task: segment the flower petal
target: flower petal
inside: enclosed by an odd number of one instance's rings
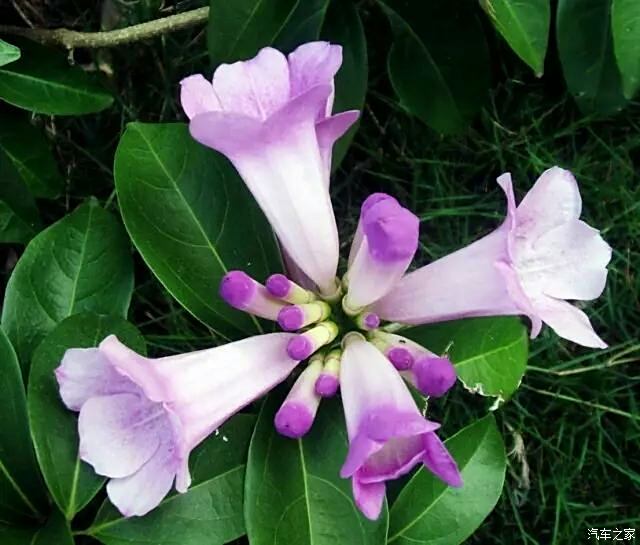
[[[592,300],[600,296],[606,284],[607,272],[606,266],[611,258],[611,249],[600,235],[599,231],[579,220],[573,220],[550,230],[538,238],[531,246],[531,250],[518,258],[518,272],[524,279],[527,289],[535,293],[542,293],[560,299]]]
[[[164,443],[157,450],[150,460],[135,473],[125,478],[111,479],[107,485],[107,493],[110,500],[125,517],[142,516],[158,506],[171,489],[176,473],[176,468],[182,463],[176,453],[175,447],[170,443]]]
[[[422,434],[408,437],[397,437],[387,441],[384,447],[368,458],[359,471],[357,477],[361,482],[366,484],[388,480],[395,479],[409,472],[422,458],[424,453]]]
[[[290,93],[292,98],[302,94],[315,85],[324,84],[332,84],[334,77],[342,63],[342,47],[338,45],[333,45],[328,42],[318,41],[303,44],[289,54],[288,59],[290,75]]]
[[[349,438],[353,439],[361,432],[367,432],[362,428],[371,419],[378,425],[386,429],[394,426],[386,424],[381,415],[387,411],[390,419],[397,423],[396,414],[407,416],[416,415],[422,417],[406,385],[391,362],[372,345],[358,335],[354,334],[345,339],[345,347],[342,357],[340,371],[340,380],[342,399]]]
[[[496,265],[509,259],[507,252],[507,231],[501,228],[470,245],[410,273],[402,278],[390,292],[369,308],[383,319],[417,325],[477,316],[520,314],[520,310],[510,295],[503,276]]]
[[[167,417],[161,405],[150,402],[144,398],[134,394],[118,394],[91,398],[81,407],[78,425],[80,444],[79,450],[81,459],[93,466],[96,473],[110,477],[125,477],[131,475],[150,459],[157,449],[163,434],[171,435]]]
[[[281,244],[290,256],[309,278],[315,282],[326,295],[334,292],[339,249],[338,234],[315,131],[315,116],[322,101],[329,92],[329,86],[317,86],[290,102],[261,127],[255,127],[248,118],[230,118],[228,114],[212,113],[196,116],[191,123],[191,133],[197,140],[225,154],[231,160],[267,217]]]
[[[207,81],[201,74],[195,74],[181,80],[181,91],[180,98],[182,107],[186,115],[190,119],[199,114],[211,111],[221,110],[222,107],[213,89],[211,82]]]
[[[360,511],[370,520],[377,520],[381,512],[385,496],[386,487],[384,482],[365,484],[358,480],[357,475],[352,478],[352,488],[355,502]]]
[[[430,471],[446,483],[454,487],[460,487],[463,483],[457,464],[446,448],[444,444],[435,433],[427,433],[422,437],[423,441],[424,452],[423,463]]]
[[[70,349],[65,352],[61,364],[55,371],[56,378],[58,382],[62,399],[68,408],[75,411],[79,411],[85,402],[92,397],[121,393],[136,393],[141,391],[132,381],[117,372],[103,353],[97,348],[84,348],[80,349]]]
[[[322,120],[316,124],[316,133],[320,150],[321,157],[324,169],[325,178],[325,182],[329,187],[332,161],[332,154],[333,146],[338,139],[343,136],[358,119],[360,112],[356,110],[351,110],[342,112]]]
[[[264,120],[285,105],[289,99],[290,84],[288,63],[284,55],[276,49],[265,47],[252,59],[231,64],[222,64],[216,70],[213,77],[213,89],[225,111],[239,113],[257,119]]]
[[[557,167],[552,167],[544,172],[525,196],[517,208],[518,226],[518,237],[527,237],[533,239],[552,228],[580,217],[582,204],[577,182],[570,171]]]
[[[596,334],[586,314],[566,301],[558,300],[544,295],[532,301],[536,310],[543,321],[548,325],[560,336],[583,346],[595,348],[606,348],[607,344]]]
[[[116,369],[118,373],[125,377],[137,385],[144,393],[149,400],[157,402],[170,399],[170,393],[166,385],[157,374],[153,372],[153,361],[136,353],[120,342],[118,338],[114,335],[110,335],[101,342],[99,346],[100,352],[106,356],[112,366]]]
[[[340,477],[345,478],[353,476],[365,462],[370,455],[381,449],[383,445],[371,439],[364,433],[359,433],[354,436],[350,437],[348,453],[344,463],[340,471]]]

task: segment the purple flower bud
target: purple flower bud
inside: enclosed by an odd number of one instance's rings
[[[457,376],[455,368],[449,359],[445,357],[424,357],[415,362],[412,369],[415,377],[417,387],[420,392],[431,397],[442,397],[455,384]]]

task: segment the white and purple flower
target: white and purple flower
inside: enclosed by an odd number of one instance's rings
[[[452,487],[463,485],[458,467],[435,432],[440,424],[427,420],[416,406],[407,382],[432,399],[442,396],[456,384],[456,369],[446,356],[437,355],[408,339],[386,330],[383,321],[395,323],[394,328],[473,316],[524,315],[532,320],[534,337],[545,321],[561,336],[587,346],[604,347],[585,314],[564,300],[594,300],[604,289],[611,250],[597,231],[580,221],[580,194],[571,173],[556,167],[545,172],[516,209],[509,174],[497,179],[507,195],[507,220],[492,233],[461,250],[407,274],[418,247],[419,219],[391,196],[376,192],[363,202],[344,277],[337,279],[339,237],[328,191],[332,145],[358,117],[358,111],[332,115],[334,76],[341,64],[341,47],[316,41],[302,46],[286,57],[271,47],[261,50],[254,59],[218,67],[211,82],[197,74],[182,81],[181,99],[194,139],[228,156],[260,205],[280,241],[288,274],[275,273],[262,284],[242,271],[230,271],[220,283],[220,295],[231,307],[278,323],[285,332],[262,335],[207,350],[156,359],[143,358],[110,336],[97,348],[68,350],[56,373],[64,403],[79,414],[80,457],[110,479],[107,489],[110,499],[125,516],[142,515],[155,507],[174,485],[180,493],[189,487],[189,452],[233,414],[287,378],[300,361],[309,359],[274,418],[276,430],[287,437],[300,438],[310,430],[322,400],[341,391],[350,448],[340,475],[351,479],[356,503],[367,518],[379,517],[387,483],[421,464]]]
[[[286,356],[286,345],[293,335],[286,333],[272,333],[205,350],[155,359],[146,358],[127,348],[113,335],[104,339],[98,348],[68,349],[56,373],[62,399],[69,409],[79,412],[80,458],[94,467],[95,473],[111,478],[106,488],[110,499],[124,516],[143,515],[158,505],[174,484],[177,492],[185,492],[191,481],[188,462],[190,451],[235,413],[286,379],[299,362]]]
[[[510,174],[501,175],[497,180],[507,196],[507,217],[502,225],[492,233],[466,247],[408,274],[371,308],[382,318],[408,324],[422,324],[475,316],[510,315],[527,315],[532,323],[532,337],[537,336],[544,322],[562,337],[587,347],[605,348],[606,344],[595,333],[585,313],[569,303],[566,299],[587,301],[597,299],[604,289],[612,251],[598,231],[579,219],[581,212],[581,198],[576,180],[569,171],[554,166],[543,173],[516,208]]]

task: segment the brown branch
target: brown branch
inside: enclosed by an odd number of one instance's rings
[[[182,13],[116,30],[96,32],[81,32],[62,28],[58,29],[42,29],[0,25],[0,34],[16,35],[25,37],[45,45],[53,45],[62,46],[68,49],[81,48],[94,48],[111,47],[143,40],[160,35],[198,25],[207,21],[209,13],[209,6]]]

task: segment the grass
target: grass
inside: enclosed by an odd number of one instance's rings
[[[587,542],[587,528],[634,528],[640,534],[640,413],[637,400],[640,389],[640,177],[637,170],[640,145],[640,105],[634,104],[616,117],[602,120],[582,116],[564,89],[559,70],[551,58],[544,78],[537,80],[498,43],[491,44],[495,62],[494,85],[485,109],[465,134],[441,137],[401,110],[389,88],[384,71],[385,42],[372,44],[371,87],[362,123],[352,149],[333,181],[333,197],[346,251],[362,199],[372,191],[387,191],[409,205],[422,219],[421,259],[425,262],[441,256],[494,228],[504,213],[504,199],[495,184],[496,175],[510,170],[520,197],[546,167],[557,164],[572,170],[581,184],[585,220],[600,229],[614,250],[606,291],[599,300],[585,306],[598,332],[611,346],[605,351],[591,351],[561,340],[547,329],[531,345],[530,368],[517,395],[496,413],[507,444],[509,465],[505,491],[496,509],[469,543],[490,544],[560,545]],[[46,219],[52,222],[92,193],[117,210],[112,183],[112,153],[126,121],[153,121],[181,119],[176,99],[178,80],[195,69],[207,70],[203,32],[188,32],[101,54],[102,67],[112,73],[112,86],[117,89],[118,105],[104,114],[80,118],[36,119],[48,132],[68,181],[66,198],[42,208]],[[130,318],[146,334],[152,353],[168,353],[207,346],[210,333],[171,299],[138,259],[137,284]],[[478,404],[465,392],[455,392],[440,409],[450,433],[468,422],[470,407]],[[64,7],[69,20],[95,26],[95,15],[77,1],[45,3]]]

